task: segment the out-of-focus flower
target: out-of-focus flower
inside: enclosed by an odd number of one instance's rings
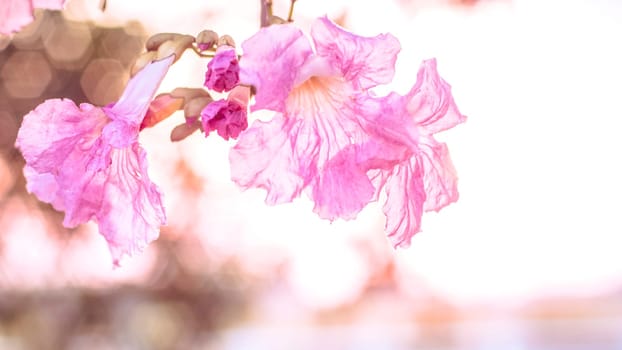
[[[239,66],[236,52],[233,47],[226,45],[221,45],[217,50],[215,56],[208,62],[204,85],[209,89],[219,92],[229,91],[239,83]]]
[[[383,97],[376,96],[369,90],[379,84],[390,83],[394,74],[394,66],[400,47],[399,41],[390,34],[367,37],[357,36],[340,28],[326,18],[319,18],[312,27],[311,34],[315,50],[302,32],[291,24],[266,27],[242,44],[244,55],[240,63],[240,83],[254,86],[256,90],[255,103],[250,110],[267,109],[277,113],[269,122],[257,121],[241,135],[230,155],[232,179],[243,188],[260,187],[267,190],[266,203],[271,204],[289,202],[305,190],[315,203],[314,211],[326,219],[352,218],[384,189],[387,194],[387,201],[384,208],[387,219],[387,230],[394,244],[405,246],[420,228],[419,222],[423,208],[436,210],[457,199],[455,175],[445,146],[435,142],[430,135],[465,120],[455,107],[447,84],[437,76],[434,60],[424,62],[416,84],[406,97],[393,93]]]
[[[171,56],[149,64],[130,80],[122,96],[116,103],[101,108],[85,103],[78,105],[67,99],[55,99],[47,100],[25,116],[17,137],[16,146],[22,153],[26,161],[25,174],[28,190],[41,200],[52,204],[55,209],[66,212],[63,225],[70,228],[94,219],[98,223],[100,232],[108,243],[114,264],[119,265],[120,258],[143,250],[146,245],[158,237],[160,227],[166,220],[159,190],[148,177],[146,154],[138,142],[139,128],[157,88],[175,57]]]
[[[230,91],[227,99],[223,100],[213,101],[206,106],[201,113],[201,120],[203,129],[206,136],[212,131],[216,130],[218,134],[226,140],[230,138],[237,138],[240,133],[248,127],[247,114],[247,110],[250,97],[250,88],[246,86],[237,86]]]
[[[2,0],[0,3],[0,34],[10,34],[19,31],[20,29],[34,20],[34,9],[37,8],[58,10],[62,9],[66,0]]]

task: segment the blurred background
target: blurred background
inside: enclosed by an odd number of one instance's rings
[[[205,28],[231,35],[239,44],[258,29],[259,2],[254,0],[211,1],[109,0],[103,12],[97,1],[69,0],[65,12],[36,11],[36,20],[17,35],[0,38],[0,349],[480,349],[622,349],[622,224],[618,218],[622,207],[621,137],[622,3],[615,0],[479,0],[298,0],[294,19],[306,30],[317,16],[326,15],[348,29],[366,36],[391,31],[403,43],[393,84],[376,90],[405,92],[413,85],[420,60],[437,56],[440,73],[453,87],[454,98],[469,121],[437,137],[448,143],[460,178],[461,200],[437,213],[424,213],[423,228],[409,249],[392,250],[385,237],[381,205],[371,204],[353,221],[328,223],[316,217],[307,199],[275,207],[264,206],[262,190],[239,191],[229,179],[228,149],[233,143],[196,134],[180,144],[168,142],[168,133],[184,116],[176,115],[140,135],[149,156],[151,178],[163,189],[169,224],[143,254],[124,261],[121,268],[113,270],[108,248],[93,223],[69,231],[61,226],[63,215],[26,192],[22,174],[23,160],[13,145],[22,117],[45,99],[63,97],[104,106],[119,97],[129,77],[129,69],[148,36],[158,32],[197,33]],[[162,93],[179,86],[202,86],[207,61],[188,52],[171,70],[161,86]],[[275,14],[286,17],[289,0],[275,0]]]

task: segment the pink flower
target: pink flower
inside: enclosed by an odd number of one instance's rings
[[[62,9],[66,0],[2,0],[0,3],[0,34],[5,34],[7,35],[19,31],[20,29],[34,20],[34,9],[38,8],[59,10]]]
[[[238,84],[239,80],[239,66],[236,54],[234,48],[226,45],[223,45],[218,48],[215,56],[208,64],[204,85],[209,89],[219,92],[228,91]]]
[[[115,104],[101,108],[85,103],[78,106],[69,99],[57,99],[47,100],[25,116],[17,137],[16,146],[22,153],[26,161],[24,172],[27,182],[27,188],[41,200],[52,204],[54,208],[65,212],[63,225],[70,228],[94,219],[98,224],[100,232],[108,242],[114,264],[118,265],[124,254],[131,255],[142,250],[159,235],[159,228],[166,220],[159,190],[149,179],[145,152],[138,143],[139,128],[155,92],[175,57],[171,56],[165,59],[151,63],[130,80],[122,96]]]
[[[430,135],[465,120],[455,107],[447,84],[437,76],[434,60],[424,62],[416,84],[406,97],[393,93],[383,97],[376,96],[369,90],[379,84],[390,83],[394,74],[394,66],[400,47],[398,40],[389,33],[370,38],[357,36],[338,27],[326,18],[320,18],[313,24],[311,32],[313,46],[299,29],[290,24],[271,26],[263,29],[242,44],[244,55],[240,63],[240,83],[254,86],[256,90],[255,103],[250,110],[266,109],[277,112],[270,122],[257,121],[241,135],[230,155],[232,179],[243,188],[259,187],[267,190],[266,203],[271,204],[289,202],[305,191],[315,203],[314,211],[326,219],[352,218],[371,201],[378,199],[382,189],[388,194],[384,209],[387,216],[387,231],[394,243],[404,245],[420,228],[419,222],[424,207],[436,210],[456,199],[454,171],[444,145],[435,142]],[[399,181],[408,186],[400,188]]]
[[[250,95],[250,88],[243,86],[236,86],[229,94],[228,99],[215,101],[208,104],[201,113],[201,121],[206,137],[211,131],[216,130],[218,134],[226,140],[230,138],[237,138],[240,133],[248,127],[247,116],[247,108]]]

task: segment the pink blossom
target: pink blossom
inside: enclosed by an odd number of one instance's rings
[[[351,219],[371,201],[377,200],[384,189],[387,197],[384,209],[387,219],[387,232],[394,244],[405,246],[420,228],[420,218],[424,209],[437,210],[457,199],[455,175],[445,146],[434,141],[432,134],[460,123],[465,119],[456,109],[448,86],[436,73],[435,61],[424,61],[415,85],[405,97],[395,93],[380,98],[369,90],[375,86],[391,82],[400,45],[397,39],[389,34],[367,37],[357,36],[340,28],[326,18],[319,18],[311,28],[312,45],[302,32],[291,24],[277,25],[264,28],[241,45],[245,54],[240,62],[240,83],[254,86],[256,90],[255,103],[250,110],[266,109],[276,112],[270,121],[257,121],[241,135],[230,155],[232,179],[243,188],[256,187],[267,189],[267,204],[289,202],[305,191],[315,203],[314,211],[323,218],[332,220],[338,218]]]
[[[34,9],[37,8],[58,10],[62,9],[66,0],[2,0],[0,3],[0,34],[10,34],[19,31],[20,29],[34,20]]]
[[[115,104],[101,108],[85,103],[78,105],[67,99],[55,99],[47,100],[25,116],[17,137],[16,146],[22,153],[26,161],[24,172],[27,182],[27,188],[41,200],[52,204],[54,208],[65,212],[63,225],[70,228],[91,220],[96,221],[109,246],[114,264],[118,265],[124,254],[131,255],[142,250],[159,235],[159,228],[166,220],[160,192],[148,177],[146,154],[138,142],[139,128],[155,92],[175,57],[171,57],[149,64],[130,80],[122,96]]]
[[[201,113],[201,121],[206,137],[211,131],[216,130],[218,134],[226,140],[230,138],[237,138],[240,133],[248,127],[247,116],[247,108],[250,95],[250,88],[243,86],[236,86],[229,94],[228,98],[224,100],[213,101],[206,106]]]
[[[228,91],[238,84],[239,80],[239,66],[235,49],[227,45],[223,45],[218,48],[215,57],[208,63],[204,85],[209,89],[219,92]]]

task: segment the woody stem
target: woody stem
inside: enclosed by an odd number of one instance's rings
[[[272,18],[272,0],[260,0],[261,7],[260,18],[260,27],[266,27],[270,25],[270,18]]]
[[[296,1],[297,0],[291,0],[289,11],[289,12],[287,20],[288,22],[292,22],[293,21],[293,17],[294,5]]]

